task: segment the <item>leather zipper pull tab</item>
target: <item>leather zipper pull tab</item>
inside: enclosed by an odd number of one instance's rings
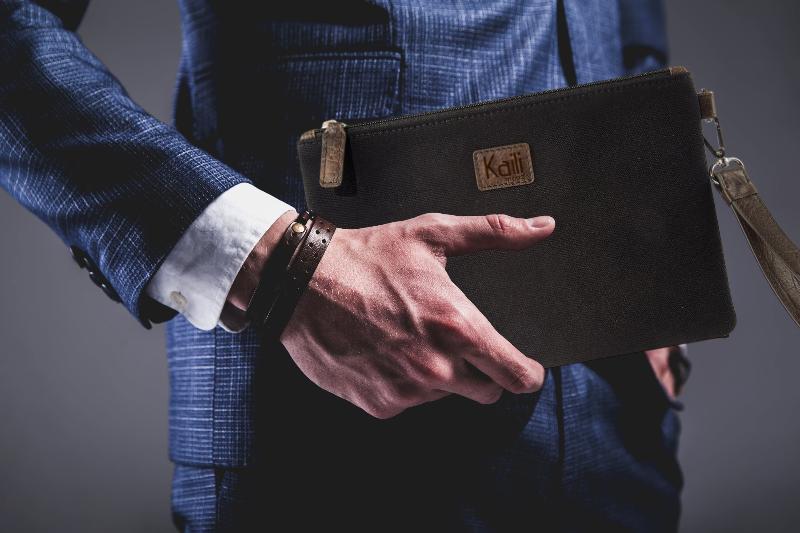
[[[342,185],[346,140],[346,124],[333,120],[328,120],[323,123],[322,130],[320,172],[320,186],[326,188],[334,188]]]
[[[703,120],[713,120],[718,118],[714,92],[706,89],[701,89],[697,94],[701,118]]]

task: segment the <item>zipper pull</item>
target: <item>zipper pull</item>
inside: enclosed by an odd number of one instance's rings
[[[326,120],[322,125],[321,155],[320,170],[320,186],[326,188],[335,188],[342,184],[346,141],[346,124],[333,120]]]

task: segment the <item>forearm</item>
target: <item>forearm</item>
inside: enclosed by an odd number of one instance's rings
[[[144,287],[168,253],[197,216],[223,192],[247,179],[189,142],[173,128],[148,115],[128,97],[124,89],[58,17],[31,2],[3,1],[0,5],[0,70],[13,74],[0,77],[0,185],[59,234],[66,244],[78,247],[91,257],[119,294],[127,308],[141,319],[140,300]]]

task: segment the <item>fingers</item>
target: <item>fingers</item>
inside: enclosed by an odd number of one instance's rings
[[[459,289],[460,301],[454,299],[461,309],[462,320],[460,329],[465,347],[463,354],[464,359],[486,375],[503,388],[515,394],[534,392],[540,389],[544,381],[544,368],[536,361],[526,356],[496,330],[489,321]]]
[[[352,396],[341,395],[341,397],[359,407],[374,418],[384,419],[392,418],[402,413],[407,409],[426,403],[438,400],[452,394],[448,391],[435,389],[419,384],[406,383],[401,386],[397,385],[385,387],[379,390],[371,389]]]
[[[394,404],[394,409],[384,410],[389,416],[377,416],[381,419],[395,416],[406,409],[438,400],[452,394],[456,394],[481,404],[491,404],[497,402],[502,395],[504,389],[473,367],[464,363],[463,368],[449,380],[436,383],[432,382],[422,385],[412,394],[405,395]],[[428,387],[441,387],[439,388],[426,388]]]
[[[442,383],[439,386],[442,390],[454,393],[479,403],[484,404],[491,404],[497,402],[500,398],[504,389],[487,376],[465,361],[461,360],[457,370],[454,374],[453,379]]]
[[[381,418],[395,416],[406,409],[437,400],[452,394],[456,394],[482,404],[491,404],[499,400],[504,389],[487,376],[462,359],[438,354],[423,355],[420,359],[429,361],[425,370],[418,369],[409,373],[409,377],[413,376],[410,382],[396,382],[383,388],[384,392],[372,400],[380,400],[374,407],[368,411]]]
[[[526,248],[548,237],[556,227],[553,217],[543,216],[528,218],[520,218],[502,214],[493,214],[478,216],[459,216],[436,213],[429,213],[411,219],[416,227],[421,238],[447,256],[458,255],[489,249],[503,249],[516,250]]]
[[[427,391],[420,396],[412,405],[419,405],[430,402],[438,400],[447,396],[451,395],[451,392],[445,390],[436,389]]]
[[[544,369],[538,362],[526,357],[509,343],[506,341],[507,347],[503,349],[491,349],[466,355],[465,359],[488,376],[501,387],[513,393],[518,394],[536,392],[542,387],[544,380]]]
[[[677,396],[675,375],[670,367],[670,356],[673,350],[679,349],[676,347],[667,347],[644,351],[656,377],[663,387],[670,398],[674,400]]]
[[[420,387],[415,387],[413,393],[402,394],[384,403],[380,403],[373,405],[369,402],[364,402],[362,408],[369,414],[377,418],[384,419],[392,418],[402,413],[407,409],[427,403],[435,401],[445,397],[451,395],[451,392],[438,389],[431,389]],[[357,406],[360,403],[355,402]]]

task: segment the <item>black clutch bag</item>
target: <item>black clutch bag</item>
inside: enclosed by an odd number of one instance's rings
[[[798,252],[771,219],[748,225],[748,211],[760,217],[760,201],[740,162],[715,149],[718,158],[711,181],[705,157],[701,118],[717,120],[710,93],[698,96],[688,72],[680,66],[647,74],[431,112],[355,124],[327,121],[323,128],[304,133],[297,145],[308,207],[343,228],[365,227],[405,219],[428,212],[470,215],[501,213],[522,217],[552,215],[557,229],[547,240],[523,251],[490,251],[448,259],[447,271],[453,281],[512,344],[547,367],[730,335],[735,323],[712,194],[712,181],[718,184],[754,243],[773,259],[762,266],[790,312],[798,310]],[[782,255],[768,249],[782,235],[786,240]],[[777,264],[780,272],[771,277],[767,269]],[[759,206],[738,208],[756,198]]]

